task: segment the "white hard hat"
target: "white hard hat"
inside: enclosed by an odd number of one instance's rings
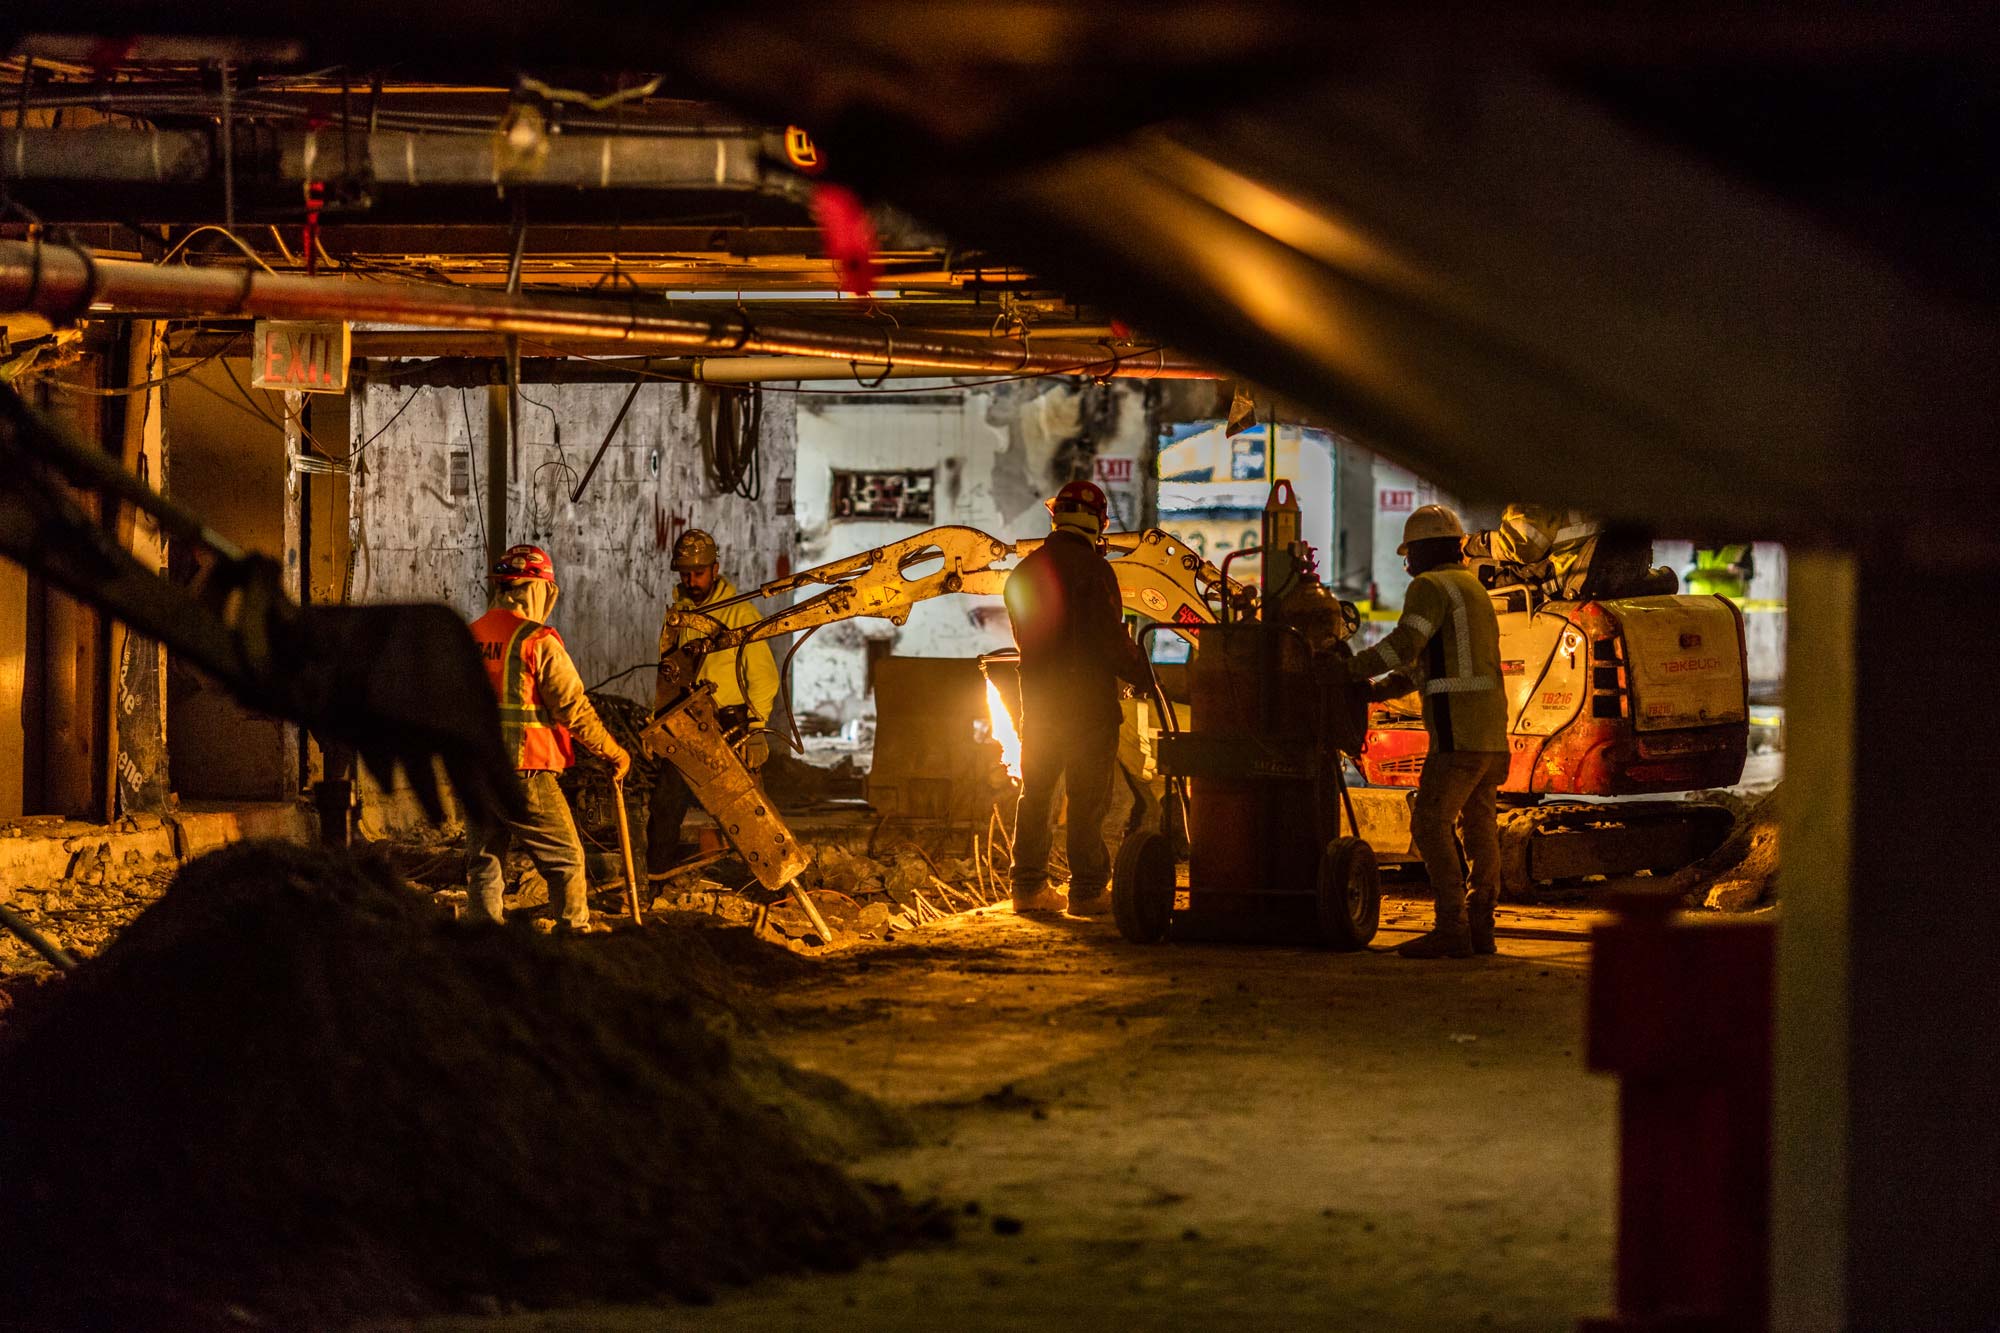
[[[1440,504],[1429,504],[1416,509],[1405,522],[1402,545],[1397,548],[1397,555],[1406,555],[1411,543],[1427,539],[1451,537],[1463,539],[1466,534],[1460,519],[1452,509]]]

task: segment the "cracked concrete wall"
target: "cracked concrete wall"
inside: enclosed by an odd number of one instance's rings
[[[811,566],[942,525],[968,525],[1009,541],[1046,534],[1049,520],[1042,503],[1074,472],[1089,470],[1109,494],[1117,530],[1140,525],[1153,438],[1144,385],[1083,386],[1067,381],[1031,380],[972,389],[924,381],[905,382],[893,395],[805,397],[798,416],[798,498],[801,566]],[[919,604],[901,630],[882,620],[855,620],[827,627],[800,648],[793,669],[794,707],[839,722],[874,716],[874,702],[866,684],[870,641],[886,641],[897,656],[966,658],[1013,644],[998,597],[951,596]],[[935,469],[934,516],[930,523],[833,518],[829,511],[834,470]]]
[[[757,500],[715,494],[705,472],[697,429],[700,388],[658,381],[642,387],[580,501],[568,498],[630,391],[628,384],[528,385],[523,393],[517,462],[509,479],[510,542],[533,542],[551,552],[562,593],[552,617],[588,685],[656,659],[661,616],[675,591],[669,556],[675,539],[691,526],[707,529],[718,540],[724,574],[743,588],[789,573],[797,557],[797,527],[789,506],[797,450],[796,395],[773,388],[764,394],[761,430],[762,492]],[[487,426],[484,391],[443,388],[404,389],[388,381],[360,385],[353,395],[352,601],[437,600],[472,618],[486,606],[484,515]],[[652,671],[641,669],[607,688],[650,704]],[[466,485],[453,492],[454,451]]]

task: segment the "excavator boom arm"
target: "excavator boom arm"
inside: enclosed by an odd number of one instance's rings
[[[946,526],[799,572],[700,611],[669,612],[668,625],[697,632],[678,651],[698,656],[855,617],[882,618],[901,626],[916,603],[948,594],[1000,595],[1010,571],[999,563],[1031,554],[1046,537],[1007,543],[971,527]],[[1176,537],[1156,528],[1140,532],[1112,534],[1105,541],[1125,605],[1145,619],[1180,623],[1213,621],[1218,595],[1238,602],[1250,595]],[[730,629],[713,614],[725,607],[809,588],[824,589],[815,595],[749,625]]]

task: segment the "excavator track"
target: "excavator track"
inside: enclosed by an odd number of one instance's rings
[[[1664,874],[1692,864],[1724,843],[1736,824],[1736,811],[1725,803],[1697,798],[1680,800],[1551,803],[1501,812],[1500,829],[1503,898],[1516,898],[1595,878],[1617,878],[1645,873]]]

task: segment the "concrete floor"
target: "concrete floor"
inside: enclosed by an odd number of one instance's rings
[[[980,1211],[962,1217],[960,1241],[841,1274],[784,1279],[725,1294],[712,1308],[624,1308],[425,1322],[426,1333],[547,1330],[1133,1328],[1572,1329],[1578,1316],[1609,1311],[1613,1222],[1615,1085],[1581,1068],[1586,911],[1535,906],[1503,910],[1502,925],[1573,938],[1504,939],[1499,959],[1431,963],[1288,948],[1125,945],[1108,923],[1019,919],[1005,907],[951,920],[892,944],[848,954],[778,998],[777,1050],[905,1109],[919,1129],[919,1145],[862,1160],[859,1174]],[[1390,901],[1378,949],[1407,937],[1424,915],[1416,902]]]

